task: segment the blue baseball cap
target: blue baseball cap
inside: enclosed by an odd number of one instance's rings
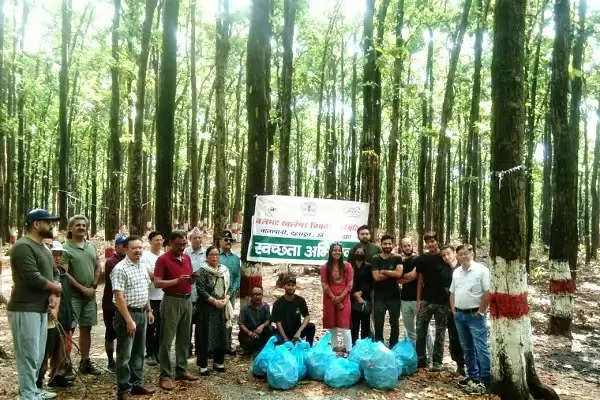
[[[38,208],[34,208],[36,209],[31,209],[27,214],[26,218],[28,222],[38,221],[39,220],[43,220],[54,221],[59,220],[59,217],[54,216],[52,215],[46,210]]]
[[[115,245],[120,245],[124,244],[127,238],[123,235],[117,235],[115,238]]]

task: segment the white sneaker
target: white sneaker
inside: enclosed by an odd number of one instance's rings
[[[44,400],[54,399],[58,396],[57,395],[56,393],[43,390],[41,392],[41,398]]]

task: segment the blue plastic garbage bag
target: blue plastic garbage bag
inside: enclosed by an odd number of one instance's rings
[[[413,343],[409,339],[405,339],[402,341],[397,343],[392,349],[397,361],[398,369],[402,376],[410,375],[416,372],[418,363],[418,360],[415,347]]]
[[[308,352],[306,359],[309,374],[312,379],[322,381],[324,378],[325,372],[331,363],[335,360],[336,356],[330,344],[331,338],[331,333],[327,332]]]
[[[263,377],[267,375],[267,369],[268,363],[273,354],[275,347],[275,343],[277,340],[277,336],[272,336],[267,342],[261,351],[254,358],[252,364],[252,373],[256,376]]]
[[[308,374],[308,367],[306,361],[307,356],[309,349],[310,351],[310,346],[308,342],[300,340],[302,341],[297,342],[294,347],[292,351],[296,359],[297,364],[298,368],[298,379],[301,380],[305,378]]]
[[[272,355],[269,360],[267,370],[267,380],[271,388],[286,390],[293,388],[298,383],[298,368],[296,359],[292,351],[294,347],[292,343],[287,342],[282,345],[275,347]]]
[[[345,358],[336,358],[329,366],[324,376],[324,381],[329,387],[338,388],[349,387],[357,383],[361,378],[361,372],[358,364]]]
[[[348,359],[353,362],[357,363],[360,366],[362,360],[369,357],[373,347],[373,343],[371,338],[361,339],[357,340],[355,344],[352,348],[349,354]],[[361,366],[360,367],[361,375],[365,374],[364,373]]]
[[[378,342],[373,344],[371,354],[365,359],[361,363],[364,372],[364,376],[367,384],[370,387],[378,389],[391,389],[395,388],[398,382],[398,369],[396,365],[396,359],[394,353],[382,343]]]

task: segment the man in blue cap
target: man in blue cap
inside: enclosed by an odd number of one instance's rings
[[[113,302],[113,290],[110,275],[115,266],[126,257],[126,249],[124,245],[126,242],[126,237],[118,234],[115,239],[115,252],[111,257],[106,260],[104,273],[105,279],[105,283],[102,301],[102,308],[105,327],[105,350],[107,355],[108,363],[107,367],[112,373],[116,372],[116,366],[113,354],[114,352],[114,342],[117,337],[116,333],[113,327],[113,319],[116,311]]]
[[[53,238],[52,230],[54,222],[59,219],[43,209],[34,209],[29,211],[26,217],[25,235],[17,240],[10,253],[11,268],[13,283],[13,288],[7,308],[8,320],[13,337],[14,352],[17,366],[18,381],[21,400],[39,399],[42,393],[36,386],[37,375],[44,356],[47,336],[48,310],[58,307],[58,298],[63,290],[54,273],[52,254],[42,243],[43,238]]]

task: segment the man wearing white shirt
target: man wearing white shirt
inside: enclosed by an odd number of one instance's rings
[[[457,247],[457,255],[460,266],[454,270],[450,291],[450,305],[466,362],[468,377],[459,383],[480,394],[485,392],[491,383],[490,366],[490,357],[487,339],[486,312],[489,305],[490,276],[488,268],[479,263],[473,261],[472,245],[464,244]]]
[[[160,339],[159,337],[161,320],[160,309],[160,305],[165,292],[160,288],[156,288],[152,282],[149,291],[149,298],[154,317],[155,323],[147,326],[146,341],[146,353],[148,365],[157,365],[158,361]],[[151,231],[148,236],[150,244],[150,250],[143,252],[140,260],[140,264],[147,269],[149,275],[152,281],[154,280],[154,270],[156,261],[159,256],[163,254],[163,246],[164,240],[162,234],[156,231]]]

